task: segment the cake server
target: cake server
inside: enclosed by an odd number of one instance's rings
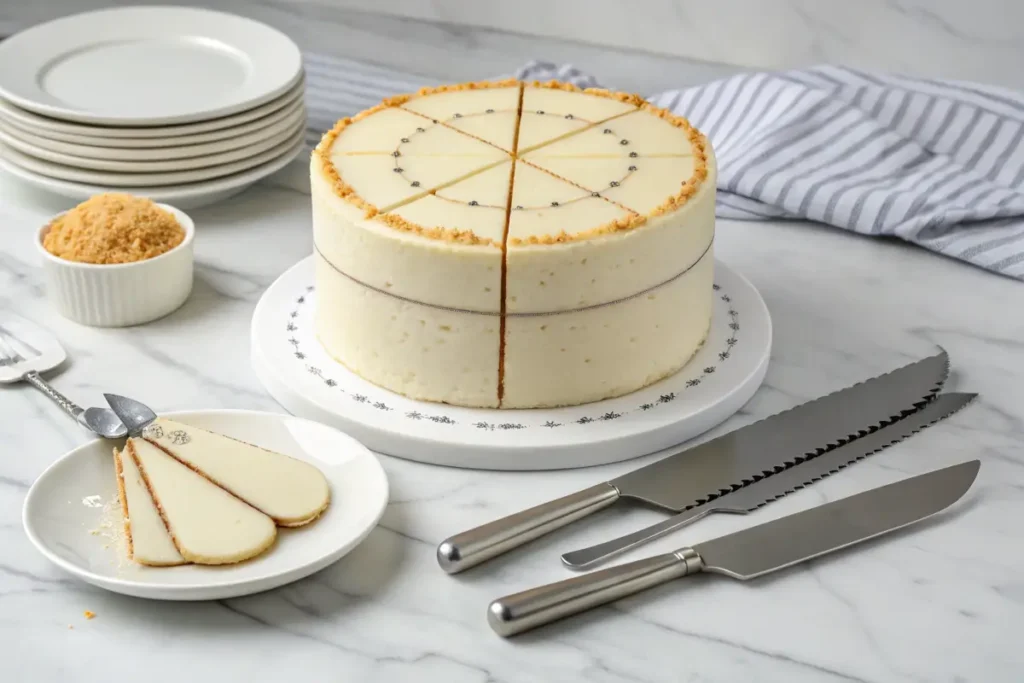
[[[103,394],[110,407],[127,428],[128,434],[134,437],[139,437],[147,426],[157,419],[157,415],[146,405],[133,399],[113,394]]]
[[[924,519],[954,504],[970,489],[980,469],[980,461],[972,460],[899,481],[673,552],[605,569],[504,597],[492,602],[488,609],[488,621],[493,630],[501,636],[510,636],[627,596],[680,577],[704,571],[721,574],[740,580],[752,579],[888,533]]]
[[[105,438],[123,438],[126,433],[125,427],[109,409],[95,407],[83,408],[65,396],[44,379],[41,374],[62,364],[66,357],[65,351],[56,339],[41,329],[9,314],[4,314],[0,319],[0,384],[24,381],[44,394],[80,425]]]
[[[573,569],[583,569],[716,512],[746,514],[794,491],[803,488],[898,442],[958,411],[978,395],[967,393],[949,393],[937,396],[927,405],[909,416],[785,470],[734,491],[728,491],[703,504],[640,530],[603,543],[566,553],[561,556],[562,562]]]
[[[460,572],[606,507],[625,497],[678,513],[701,504],[722,493],[742,487],[898,419],[922,407],[940,389],[948,374],[948,354],[942,352],[803,404],[679,452],[617,478],[463,532],[444,540],[437,549],[437,560],[446,573]]]

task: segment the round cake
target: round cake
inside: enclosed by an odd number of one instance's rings
[[[576,405],[627,394],[679,371],[703,344],[712,314],[715,163],[710,143],[683,118],[649,104],[639,96],[549,82],[500,81],[431,88],[393,98],[337,124],[323,136],[310,161],[316,280],[315,326],[319,341],[332,357],[368,381],[414,399],[468,406],[514,409]]]

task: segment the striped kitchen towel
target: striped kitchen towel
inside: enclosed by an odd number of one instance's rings
[[[821,67],[770,73],[745,73],[697,87],[646,95],[652,102],[689,118],[713,142],[719,165],[717,216],[749,220],[807,219],[868,235],[895,237],[997,273],[1024,280],[1024,96],[998,87],[869,73],[841,67]],[[367,107],[389,94],[409,91],[437,81],[366,64],[306,54],[311,143],[339,117]],[[528,80],[556,78],[583,86],[599,86],[598,80],[573,68],[534,61],[515,75]]]

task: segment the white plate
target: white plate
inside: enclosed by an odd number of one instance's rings
[[[300,78],[302,62],[299,49],[285,34],[254,20],[204,9],[180,7],[129,7],[81,13],[40,24],[0,42],[0,95],[23,108],[62,120],[111,125],[164,125],[206,120],[253,108],[284,93]]]
[[[24,154],[4,144],[0,144],[0,154],[12,163],[39,174],[60,180],[122,188],[144,188],[176,184],[194,183],[242,172],[277,158],[287,150],[304,141],[305,131],[301,129],[293,133],[291,137],[269,150],[242,160],[210,167],[186,171],[147,173],[121,173],[92,171],[43,160]]]
[[[509,470],[570,468],[616,462],[648,454],[684,442],[719,424],[741,408],[760,386],[767,368],[771,343],[770,316],[758,292],[750,283],[720,262],[715,263],[716,298],[709,340],[688,365],[675,375],[629,395],[576,407],[528,410],[473,409],[411,400],[365,381],[331,359],[315,339],[311,322],[315,297],[312,256],[288,270],[266,290],[255,311],[250,332],[253,368],[270,394],[291,413],[340,427],[376,451],[429,463],[477,468]]]
[[[203,169],[248,159],[285,143],[305,129],[305,111],[300,109],[289,121],[289,125],[279,130],[247,136],[250,140],[247,144],[221,152],[195,154],[193,150],[186,149],[183,157],[163,157],[164,149],[120,150],[135,155],[135,159],[90,158],[86,153],[87,149],[64,143],[49,143],[66,146],[66,151],[54,151],[45,146],[38,146],[0,126],[0,142],[15,150],[35,158],[71,168],[132,174],[183,171]],[[199,145],[194,147],[202,148],[219,144],[214,143],[210,145]],[[114,150],[92,147],[110,153]],[[172,153],[182,151],[171,148]]]
[[[0,98],[0,120],[19,128],[48,138],[76,143],[115,147],[165,146],[179,144],[192,144],[217,140],[257,130],[280,120],[283,111],[304,100],[304,79],[300,81],[284,95],[268,103],[234,115],[192,124],[157,127],[106,127],[72,123],[44,117],[19,108]]]
[[[148,161],[192,158],[211,155],[251,146],[290,128],[305,120],[305,110],[303,101],[298,100],[280,112],[272,115],[275,120],[254,131],[208,142],[192,142],[190,136],[179,138],[160,138],[141,140],[124,139],[108,141],[123,146],[97,145],[86,142],[52,139],[10,124],[0,117],[0,136],[6,141],[13,137],[36,150],[36,156],[42,157],[43,150],[63,156],[68,155],[96,160],[129,161]],[[134,142],[145,142],[145,145],[135,146]],[[229,135],[234,132],[228,128]]]
[[[322,516],[308,526],[295,529],[280,529],[275,545],[264,554],[241,564],[218,567],[191,565],[168,568],[142,567],[125,558],[123,546],[123,523],[118,500],[111,452],[114,442],[99,439],[71,451],[43,472],[27,493],[23,510],[23,523],[30,541],[52,562],[81,579],[111,591],[141,597],[170,600],[204,600],[229,598],[263,591],[303,578],[337,561],[361,542],[377,524],[388,502],[388,480],[376,457],[357,441],[328,426],[293,417],[249,411],[198,411],[166,414],[176,420],[250,441],[314,464],[326,475],[331,489],[331,504]]]
[[[261,179],[282,169],[305,150],[305,142],[301,141],[279,157],[244,172],[200,183],[151,187],[133,190],[134,194],[147,197],[156,202],[167,203],[181,209],[191,209],[217,203],[243,191]],[[48,177],[23,168],[9,161],[0,152],[0,168],[33,187],[71,199],[81,201],[100,193],[116,191],[122,188],[71,182]]]

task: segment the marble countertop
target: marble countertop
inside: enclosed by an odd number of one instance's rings
[[[41,395],[26,386],[0,387],[0,677],[7,681],[216,680],[278,681],[297,676],[316,681],[822,681],[1012,681],[1024,672],[1024,524],[1024,288],[1022,284],[897,243],[871,240],[808,224],[720,222],[715,252],[758,286],[773,316],[775,339],[767,380],[750,404],[714,432],[722,432],[945,347],[954,362],[948,389],[980,392],[980,400],[942,424],[757,513],[755,519],[717,515],[631,556],[670,549],[939,466],[975,457],[984,462],[978,481],[965,501],[936,520],[870,544],[747,584],[708,575],[685,579],[506,642],[487,628],[484,608],[494,597],[568,576],[557,560],[559,551],[637,526],[659,515],[634,508],[611,512],[458,577],[443,575],[433,559],[437,541],[457,531],[614,476],[644,461],[567,472],[501,473],[447,469],[381,457],[392,484],[392,500],[378,528],[350,556],[308,579],[264,594],[209,603],[158,603],[106,593],[69,578],[34,550],[21,528],[21,503],[34,478],[57,457],[89,437]],[[88,329],[59,318],[48,305],[30,238],[36,227],[69,202],[27,190],[5,176],[0,179],[0,304],[58,334],[72,361],[52,381],[81,404],[100,404],[102,391],[159,396],[158,410],[228,407],[280,411],[248,367],[248,325],[262,289],[311,250],[309,199],[303,192],[272,182],[208,209],[196,210],[196,288],[186,305],[170,317],[135,329]]]

